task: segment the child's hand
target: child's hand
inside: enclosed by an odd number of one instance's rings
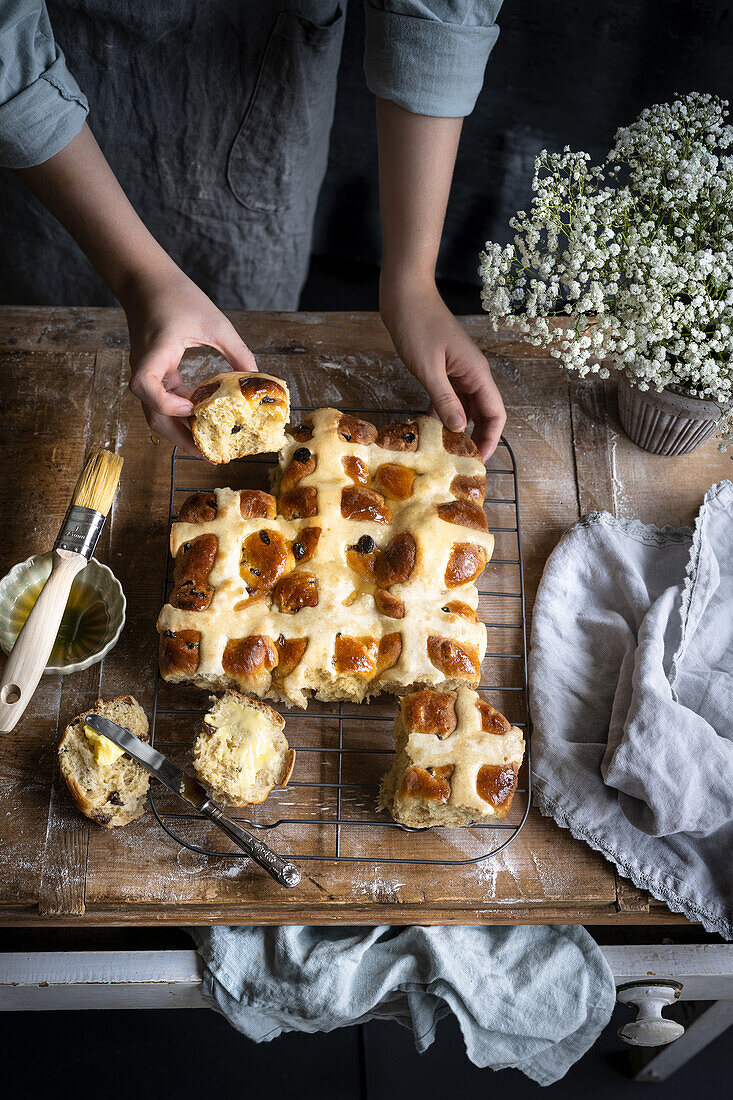
[[[171,441],[189,454],[200,456],[185,418],[191,414],[192,406],[179,370],[182,355],[188,347],[211,347],[221,352],[235,371],[256,371],[257,367],[254,357],[230,322],[205,294],[171,262],[164,265],[162,270],[146,275],[120,296],[127,318],[130,337],[131,390],[141,402],[148,424],[153,432]]]
[[[500,393],[492,377],[487,360],[442,300],[433,282],[414,286],[390,284],[383,276],[380,295],[381,316],[404,363],[426,389],[436,413],[450,431],[463,431],[469,418],[474,422],[473,439],[485,461],[494,453],[506,420],[506,413]]]

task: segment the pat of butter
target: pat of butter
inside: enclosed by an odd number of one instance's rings
[[[92,749],[96,763],[100,766],[105,767],[112,764],[124,754],[124,750],[102,735],[101,735],[85,722],[83,729],[85,735]]]
[[[263,716],[256,709],[244,707],[232,700],[224,699],[218,709],[216,719],[207,714],[203,719],[206,723],[217,728],[225,743],[226,754],[237,768],[253,776],[263,767],[269,767],[275,760],[276,752],[271,733]]]

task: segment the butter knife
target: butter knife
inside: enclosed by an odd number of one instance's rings
[[[89,714],[83,719],[91,728],[114,743],[144,767],[147,771],[192,808],[214,823],[256,863],[262,867],[281,885],[288,888],[297,886],[301,877],[299,869],[230,819],[212,802],[202,785],[195,779],[185,774],[154,748],[114,722],[97,714]]]

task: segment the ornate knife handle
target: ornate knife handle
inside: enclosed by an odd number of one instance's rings
[[[282,886],[292,888],[298,885],[301,875],[297,867],[276,853],[261,841],[227,818],[218,807],[206,801],[200,808],[200,812],[217,825],[223,832],[258,864],[262,867]]]

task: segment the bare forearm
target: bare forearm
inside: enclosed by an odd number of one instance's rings
[[[80,133],[57,154],[38,166],[17,171],[20,178],[72,235],[125,309],[130,336],[131,391],[140,399],[151,429],[190,453],[198,454],[185,419],[192,411],[187,389],[178,369],[185,348],[207,346],[219,350],[236,370],[256,370],[254,358],[228,319],[178,267],[148,231],[130,203],[86,124]]]
[[[414,114],[388,100],[376,99],[379,154],[380,200],[383,241],[383,281],[405,283],[433,281],[462,123],[462,118],[440,118]]]
[[[462,118],[430,117],[411,113],[388,100],[377,99],[381,213],[383,237],[383,259],[380,283],[380,313],[403,362],[425,388],[438,415],[449,430],[463,431],[470,419],[474,424],[473,437],[484,459],[494,451],[506,418],[502,401],[484,356],[443,302],[435,282],[436,265],[462,123]]]
[[[58,153],[40,165],[18,170],[17,174],[50,212],[61,222],[80,246],[117,298],[122,301],[139,278],[173,266],[173,262],[148,231],[132,206],[102,153],[86,123],[80,133]]]

